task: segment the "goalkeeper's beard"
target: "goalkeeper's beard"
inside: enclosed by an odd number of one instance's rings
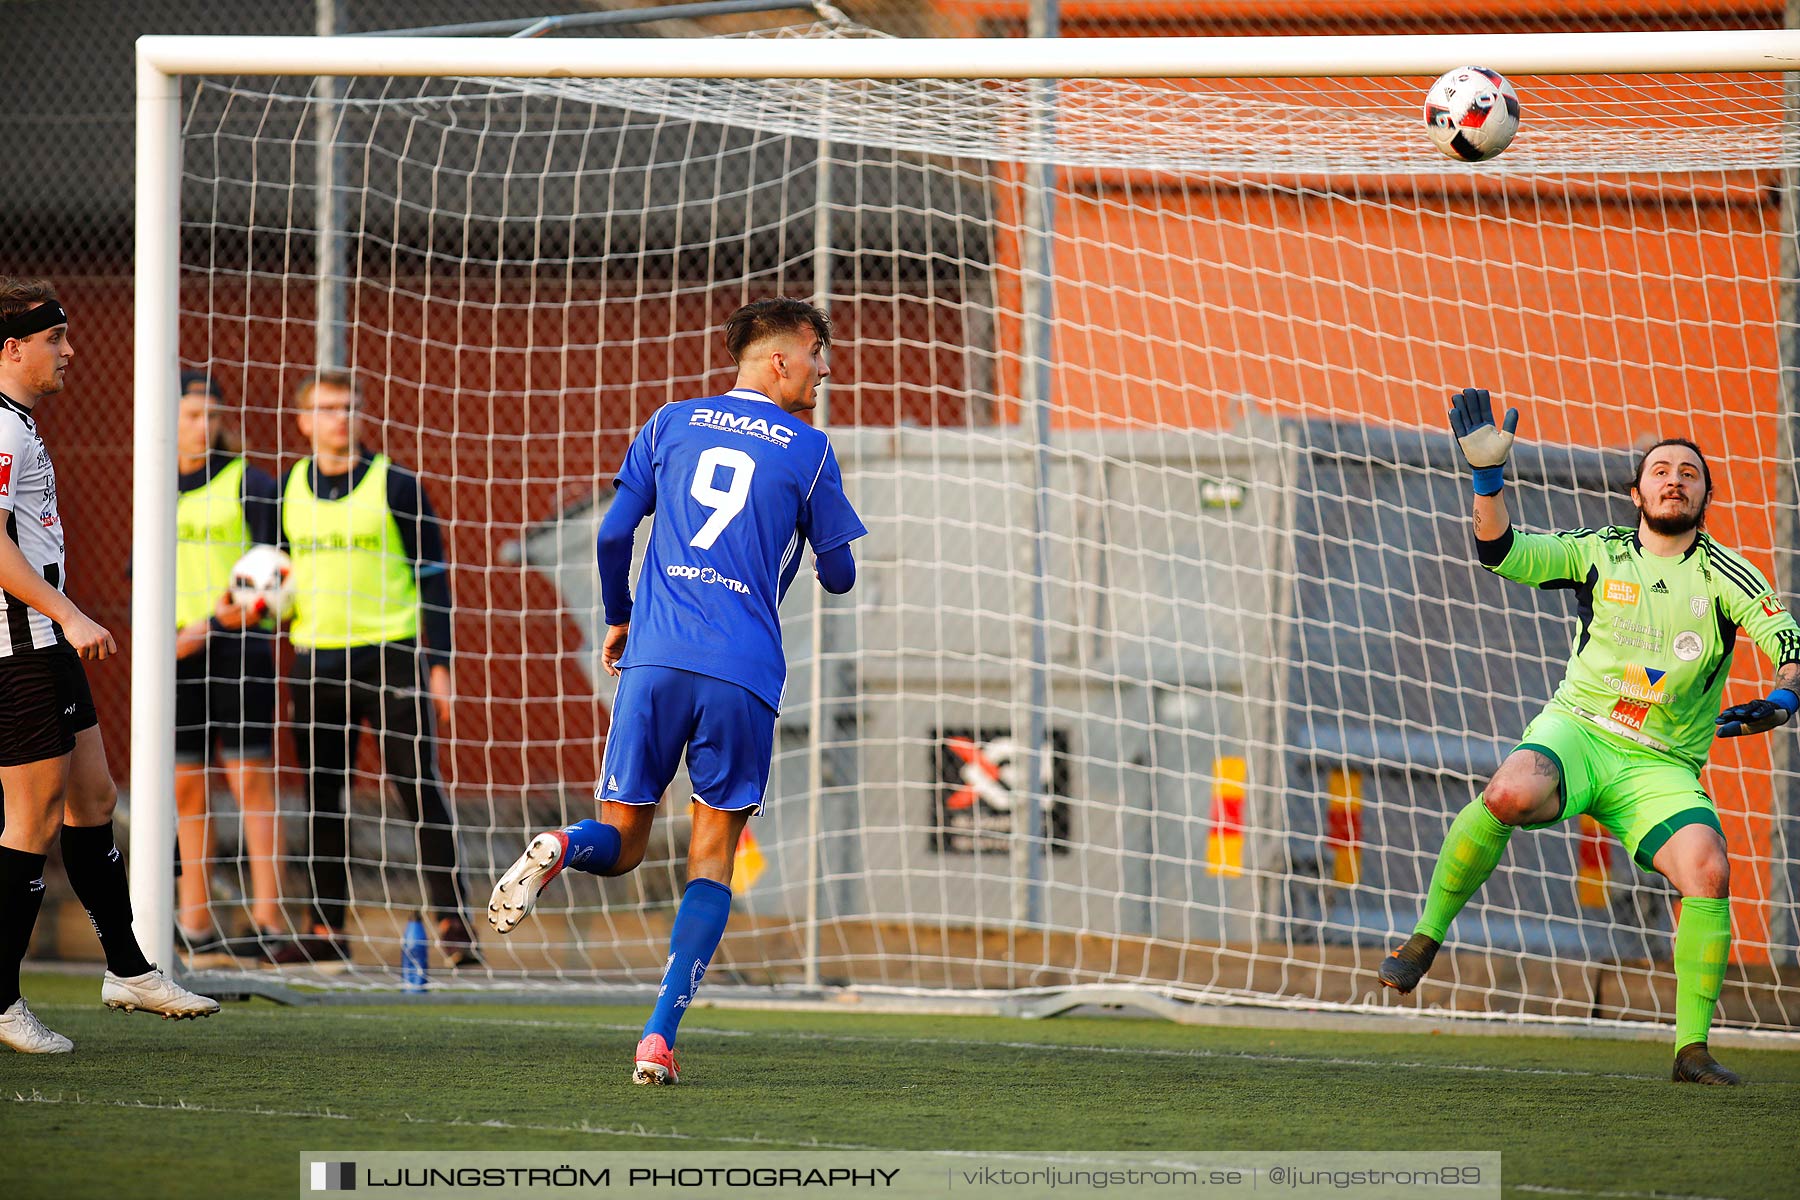
[[[1665,537],[1679,537],[1694,531],[1703,525],[1710,497],[1703,499],[1698,508],[1691,513],[1684,511],[1665,516],[1659,516],[1652,513],[1647,506],[1640,503],[1638,507],[1643,524],[1657,535]]]

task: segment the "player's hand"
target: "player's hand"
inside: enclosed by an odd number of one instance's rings
[[[450,736],[452,705],[451,677],[449,666],[442,664],[435,664],[430,667],[428,674],[428,684],[434,707],[440,733],[446,737]]]
[[[117,647],[111,632],[78,612],[62,623],[65,638],[81,659],[99,661],[117,652]]]
[[[188,658],[205,650],[209,638],[211,626],[209,620],[201,619],[182,627],[177,633],[176,646],[176,660]]]
[[[1778,689],[1769,696],[1729,707],[1721,712],[1716,721],[1718,737],[1734,737],[1767,732],[1787,724],[1800,706],[1800,699],[1795,693],[1785,689]]]
[[[1519,419],[1517,408],[1508,409],[1502,426],[1496,428],[1490,396],[1488,390],[1470,387],[1456,393],[1451,399],[1448,422],[1466,460],[1472,468],[1481,469],[1502,466],[1509,457]]]
[[[242,630],[259,623],[268,613],[268,603],[260,597],[250,606],[236,604],[228,591],[220,596],[215,606],[213,618],[221,628],[229,630]]]
[[[629,623],[619,625],[609,626],[602,653],[602,665],[609,676],[617,677],[622,673],[617,665],[625,650],[629,628]]]

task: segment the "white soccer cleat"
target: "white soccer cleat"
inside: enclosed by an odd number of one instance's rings
[[[120,977],[109,971],[105,973],[101,996],[106,1007],[127,1012],[142,1011],[156,1013],[167,1019],[187,1019],[208,1016],[219,1011],[221,1005],[215,1000],[192,992],[169,978],[153,965],[150,971],[134,977]]]
[[[495,887],[488,907],[487,920],[499,934],[506,934],[516,927],[533,908],[544,887],[560,873],[567,848],[567,836],[558,831],[536,834],[521,856],[505,873]]]
[[[35,1054],[69,1053],[74,1046],[70,1039],[47,1028],[28,1007],[21,996],[0,1017],[0,1042],[20,1053]]]

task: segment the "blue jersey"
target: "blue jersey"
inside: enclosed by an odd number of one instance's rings
[[[621,668],[649,665],[681,668],[738,684],[779,710],[787,673],[777,606],[798,570],[807,543],[817,555],[842,547],[867,532],[844,493],[840,469],[827,437],[756,391],[740,389],[718,396],[668,405],[656,412],[629,447],[615,482],[645,498],[654,517]]]

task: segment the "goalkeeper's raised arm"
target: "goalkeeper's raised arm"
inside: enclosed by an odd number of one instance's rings
[[[1504,499],[1504,467],[1509,457],[1519,420],[1519,411],[1515,408],[1506,411],[1503,425],[1496,425],[1490,395],[1486,389],[1468,387],[1451,397],[1449,423],[1463,456],[1473,470],[1475,535],[1479,542],[1500,540],[1511,527],[1510,516]]]
[[[1485,568],[1509,579],[1542,587],[1574,584],[1582,578],[1587,565],[1581,542],[1594,531],[1581,530],[1557,534],[1521,534],[1514,530],[1505,498],[1504,473],[1520,418],[1517,408],[1507,408],[1503,422],[1496,425],[1491,395],[1486,389],[1468,387],[1452,396],[1449,423],[1463,456],[1472,469],[1474,532],[1478,559]]]

